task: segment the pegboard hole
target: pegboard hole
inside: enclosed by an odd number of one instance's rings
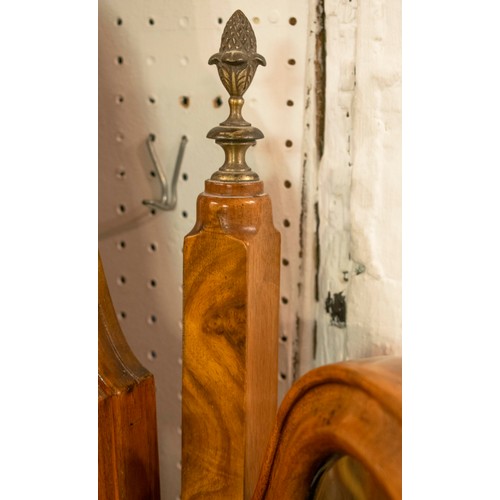
[[[123,240],[119,242],[118,245],[117,245],[119,249],[122,249],[126,248],[126,242]]]
[[[119,26],[120,26],[124,23],[123,22],[121,18],[117,18],[116,20],[116,24]]]
[[[149,246],[149,250],[152,252],[156,252],[157,248],[157,245],[155,243],[151,243]]]
[[[290,227],[290,221],[288,219],[284,219],[283,222],[284,227]]]
[[[219,17],[217,20],[218,24],[222,24],[223,22],[223,18]]]
[[[126,176],[126,172],[124,168],[122,167],[118,168],[118,169],[116,173],[117,178],[122,179]]]
[[[118,65],[122,65],[124,61],[124,60],[122,56],[117,56],[116,61],[116,62]]]
[[[284,305],[288,304],[288,298],[283,296],[281,299],[281,301]]]
[[[156,137],[154,133],[150,133],[149,136],[150,141],[154,142],[156,139]]]
[[[155,23],[155,22],[153,18],[149,18],[148,23],[149,21],[149,25],[153,26]]]
[[[156,177],[156,172],[152,170],[151,172],[150,170],[150,176],[154,178]]]
[[[118,279],[118,284],[125,285],[127,281],[126,277],[122,275]]]
[[[153,279],[149,281],[149,285],[151,288],[155,288],[157,285],[157,284],[156,280]]]
[[[290,187],[291,189],[292,184],[289,180],[285,180],[284,183],[285,188],[289,189]]]
[[[293,26],[295,26],[297,23],[297,19],[294,17],[290,17],[289,20],[289,24]]]
[[[120,317],[121,319],[125,319],[127,316],[126,312],[125,311],[121,311],[120,313]]]
[[[190,98],[187,96],[181,96],[179,99],[180,105],[187,109],[189,107],[190,103]]]
[[[288,64],[293,66],[294,65],[296,64],[296,60],[292,58],[291,57],[288,61]]]
[[[152,96],[149,96],[148,99],[149,103],[154,104],[156,103],[156,98]]]
[[[223,105],[223,101],[221,97],[222,96],[217,96],[213,101],[213,106],[216,108],[218,108],[222,106]]]
[[[150,315],[150,317],[148,319],[148,323],[153,324],[157,322],[157,318],[156,315],[152,314],[154,315]]]
[[[289,260],[285,258],[283,258],[282,261],[283,266],[288,266],[289,264]]]
[[[187,173],[183,173],[182,175],[182,179],[185,181],[189,180],[188,179],[188,175]]]
[[[124,135],[121,133],[117,133],[116,138],[115,136],[116,141],[120,143],[123,142],[124,138]]]
[[[122,95],[117,95],[116,98],[116,103],[119,104],[123,103],[124,101],[124,96]]]
[[[188,212],[186,211],[182,211],[182,217],[187,218],[188,216]]]
[[[280,340],[284,343],[286,343],[288,339],[287,336],[284,335],[280,337]]]
[[[117,212],[120,214],[122,214],[126,212],[126,206],[124,204],[120,204],[117,208]]]
[[[287,100],[287,106],[292,107],[294,105],[294,101],[292,100]]]
[[[279,378],[281,381],[285,381],[287,379],[287,375],[285,373],[281,372],[280,371]]]
[[[150,208],[150,213],[152,216],[156,215],[156,209],[152,208],[151,210]]]
[[[291,148],[293,146],[293,142],[290,140],[286,140],[285,145],[287,148]]]
[[[157,354],[156,351],[152,350],[150,351],[149,351],[148,355],[148,359],[153,360],[155,360],[157,358]]]

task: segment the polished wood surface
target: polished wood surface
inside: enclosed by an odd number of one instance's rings
[[[204,192],[198,198],[196,226],[184,240],[184,326],[182,396],[182,499],[249,499],[253,492],[265,451],[276,417],[280,247],[280,235],[273,225],[270,198],[263,193],[263,185],[261,181],[236,183],[207,181]]]
[[[154,377],[138,361],[130,349],[118,323],[111,299],[100,259],[99,260],[98,370],[98,475],[100,500],[159,500],[159,478]]]
[[[277,422],[266,456],[253,500],[304,500],[309,498],[311,484],[318,470],[334,455],[349,455],[361,463],[367,470],[387,497],[392,500],[401,500],[401,439],[402,419],[401,396],[401,358],[384,357],[333,364],[321,367],[307,373],[290,389],[279,410]]]

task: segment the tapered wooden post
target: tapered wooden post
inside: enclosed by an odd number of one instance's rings
[[[208,61],[217,65],[223,82],[230,94],[231,113],[228,119],[208,133],[225,149],[226,162],[205,184],[205,192],[198,197],[196,225],[184,241],[184,326],[182,395],[182,499],[249,499],[253,492],[276,416],[280,245],[280,235],[273,225],[270,199],[263,191],[263,184],[245,163],[245,150],[264,135],[242,119],[243,94],[251,81],[257,64],[265,64],[264,58],[256,53],[255,39],[249,23],[241,12],[237,11],[228,22],[223,35],[220,52]]]

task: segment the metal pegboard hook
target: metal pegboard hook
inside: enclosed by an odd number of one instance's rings
[[[147,139],[148,150],[156,172],[161,184],[161,200],[143,200],[143,204],[149,206],[157,208],[166,211],[175,209],[177,200],[176,188],[185,148],[188,141],[187,136],[183,135],[181,141],[178,152],[169,193],[169,185],[153,145],[155,138],[155,134],[150,134]]]

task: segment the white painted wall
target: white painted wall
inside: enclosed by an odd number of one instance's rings
[[[325,151],[318,170],[319,236],[320,252],[319,275],[319,300],[317,310],[317,356],[315,364],[369,356],[401,353],[401,6],[399,0],[325,0],[326,47],[327,55]],[[345,326],[333,321],[325,309],[329,291],[331,297],[342,292],[346,299],[347,320]]]
[[[318,22],[316,0],[232,0],[199,2],[167,0],[102,0],[99,4],[100,45],[99,210],[99,247],[114,303],[125,334],[136,355],[156,377],[162,499],[175,500],[180,490],[180,386],[182,333],[181,316],[181,254],[183,236],[193,227],[196,195],[203,189],[203,181],[222,164],[223,153],[205,137],[208,130],[227,117],[226,95],[213,67],[207,66],[208,57],[218,50],[223,26],[234,10],[241,8],[254,25],[259,52],[266,57],[269,66],[259,69],[245,100],[244,116],[266,135],[249,154],[249,163],[261,176],[272,198],[275,224],[282,233],[282,297],[280,328],[280,400],[293,379],[313,366],[339,360],[401,351],[401,32],[401,8],[399,0],[325,0],[326,56],[326,99],[325,150],[321,161],[315,146],[315,53]],[[151,214],[141,201],[160,194],[144,142],[150,131],[157,135],[157,150],[170,178],[181,135],[189,136],[179,184],[177,209],[171,212]],[[347,325],[332,324],[331,314],[324,310],[329,296],[342,292],[346,296]],[[181,95],[190,97],[189,108],[179,105]],[[214,98],[223,96],[224,106],[214,108]],[[292,140],[293,147],[285,147],[285,140]]]

